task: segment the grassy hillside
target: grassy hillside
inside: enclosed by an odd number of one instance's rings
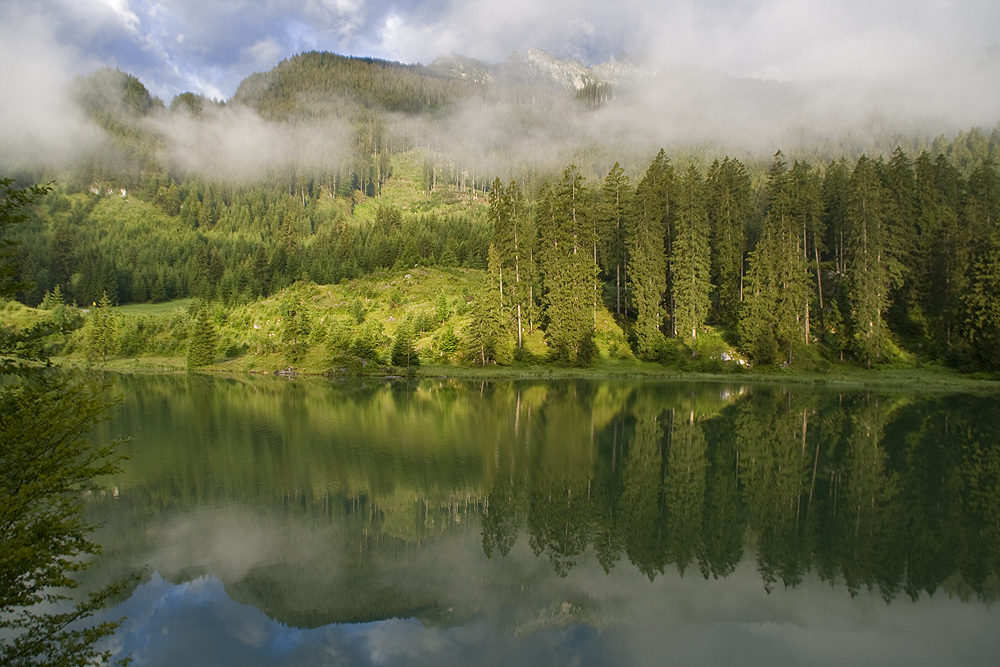
[[[214,360],[204,368],[250,372],[270,372],[290,367],[305,373],[364,374],[389,372],[391,347],[403,322],[411,326],[419,362],[446,365],[472,363],[468,350],[472,343],[468,335],[477,293],[484,285],[484,271],[420,267],[400,272],[387,272],[330,286],[300,282],[271,297],[250,304],[227,307],[217,303],[206,305],[216,335]],[[47,338],[45,351],[63,363],[76,364],[93,363],[126,368],[183,368],[201,303],[188,299],[164,303],[78,310],[63,306],[80,314],[82,326],[66,333],[54,333]],[[601,359],[610,364],[635,363],[622,331],[607,311],[598,312],[597,344]],[[10,303],[10,320],[25,328],[36,322],[47,322],[53,312]],[[547,354],[542,332],[536,328],[525,336],[523,359],[541,362]],[[103,357],[97,347],[99,317],[111,319],[113,332]]]

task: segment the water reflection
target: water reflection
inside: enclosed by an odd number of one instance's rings
[[[428,380],[417,383],[333,384],[321,381],[154,376],[118,378],[127,402],[104,434],[136,433],[126,472],[105,485],[118,491],[90,504],[94,518],[104,520],[105,556],[91,576],[108,577],[144,565],[157,574],[127,604],[142,609],[142,598],[213,590],[212,608],[243,609],[269,629],[268,641],[291,642],[264,619],[302,630],[352,622],[382,633],[384,618],[416,619],[444,645],[466,631],[517,654],[506,638],[533,638],[535,649],[562,643],[568,663],[582,641],[590,655],[604,655],[616,642],[587,634],[597,627],[642,644],[643,632],[688,630],[719,642],[714,633],[744,636],[743,647],[777,642],[793,664],[824,664],[805,657],[808,641],[838,643],[838,633],[870,633],[900,657],[922,644],[927,618],[946,612],[933,636],[948,632],[951,647],[968,634],[955,628],[996,625],[997,609],[982,606],[1000,593],[1000,401],[992,396],[846,393],[768,386],[583,381],[480,383]],[[988,631],[964,646],[972,665],[998,645]],[[149,625],[135,620],[133,643]],[[931,651],[901,663],[924,663]],[[766,624],[750,632],[743,623]]]

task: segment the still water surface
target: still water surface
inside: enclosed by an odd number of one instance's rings
[[[87,503],[91,519],[103,522],[104,557],[87,573],[93,585],[144,567],[146,577],[110,615],[128,617],[110,645],[138,665],[645,665],[649,664],[874,665],[994,665],[1000,648],[1000,396],[838,391],[768,385],[621,381],[352,383],[193,376],[120,376],[113,386],[126,400],[97,436],[133,435],[125,470]]]

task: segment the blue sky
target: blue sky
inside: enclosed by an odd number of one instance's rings
[[[239,81],[252,72],[270,69],[283,58],[310,49],[425,63],[451,51],[494,63],[515,49],[543,48],[560,57],[575,57],[588,64],[604,61],[622,51],[660,64],[705,67],[738,76],[793,81],[859,77],[932,84],[960,71],[996,69],[1000,39],[1000,3],[991,1],[891,0],[846,1],[738,0],[554,0],[542,3],[522,0],[415,0],[223,0],[4,0],[0,13],[0,53],[6,61],[46,77],[50,69],[75,74],[109,64],[136,75],[167,103],[174,94],[189,90],[224,99],[232,95]],[[42,63],[27,57],[39,50],[48,56]]]

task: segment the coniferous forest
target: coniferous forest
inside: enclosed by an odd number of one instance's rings
[[[848,140],[775,147],[766,153],[682,144],[667,147],[586,139],[540,156],[504,149],[499,139],[476,146],[448,131],[450,117],[477,111],[490,120],[518,118],[506,137],[545,131],[567,104],[578,118],[629,95],[625,88],[575,96],[532,83],[465,80],[438,68],[308,52],[246,79],[226,103],[185,92],[166,105],[133,76],[106,68],[77,81],[75,99],[104,139],[59,168],[7,162],[4,196],[34,183],[49,183],[51,191],[28,208],[25,219],[8,230],[20,289],[6,309],[3,345],[39,355],[83,355],[101,362],[116,356],[173,355],[197,367],[247,354],[276,354],[293,366],[313,352],[333,366],[346,359],[410,367],[422,359],[483,365],[550,362],[573,366],[633,358],[706,371],[780,365],[821,371],[842,363],[864,367],[945,365],[969,372],[1000,373],[1000,174],[1000,131],[974,128],[950,138],[884,133],[866,144]],[[289,150],[242,162],[230,150],[268,132]],[[186,300],[187,308],[160,317],[121,307]],[[420,301],[412,283],[432,274],[448,285]],[[227,165],[177,149],[202,143]],[[251,133],[218,138],[220,126]]]

